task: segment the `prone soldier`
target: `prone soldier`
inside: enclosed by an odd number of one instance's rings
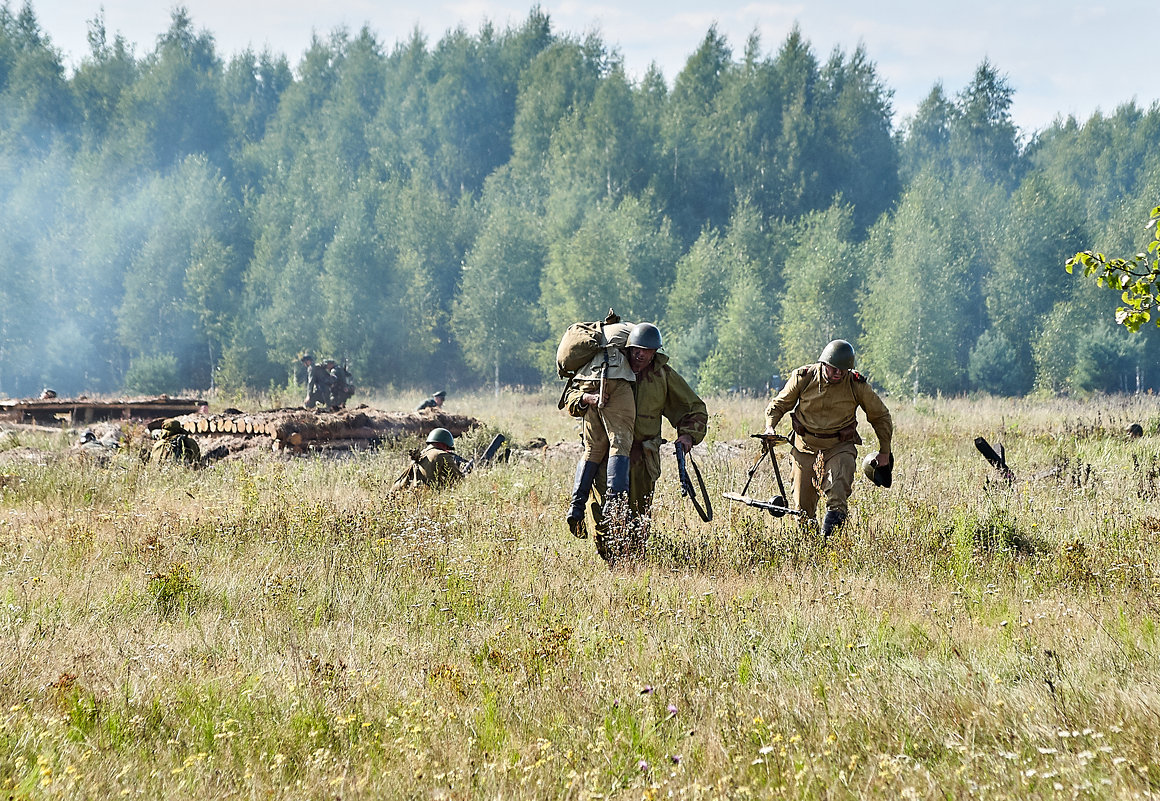
[[[392,495],[406,489],[422,486],[426,486],[441,489],[456,485],[464,476],[463,467],[467,461],[454,452],[455,445],[453,436],[446,428],[434,428],[427,437],[425,447],[411,453],[412,462],[407,469],[395,482],[390,491]]]

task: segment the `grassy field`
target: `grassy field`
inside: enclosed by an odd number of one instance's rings
[[[707,452],[697,457],[712,491],[717,517],[704,525],[677,491],[674,464],[664,464],[647,559],[613,572],[562,524],[573,460],[537,456],[476,473],[449,494],[385,497],[406,459],[402,447],[337,461],[311,458],[218,463],[202,471],[142,465],[129,454],[103,466],[65,455],[65,436],[22,432],[2,438],[0,448],[34,447],[62,452],[51,464],[4,461],[0,483],[0,783],[7,798],[593,799],[598,798],[1144,798],[1160,792],[1160,433],[1160,399],[1090,401],[894,400],[897,466],[893,488],[881,491],[859,476],[847,528],[827,545],[791,521],[726,502],[719,493],[740,488],[757,450],[746,435],[763,427],[761,399],[714,400]],[[446,410],[472,414],[520,442],[539,436],[552,443],[576,438],[576,428],[544,394],[450,398]],[[1051,473],[1007,487],[972,447],[978,434],[1004,445],[1019,477]],[[417,397],[373,399],[378,408],[412,408]],[[751,494],[773,494],[765,465]],[[1143,424],[1145,437],[1129,441],[1122,432],[1131,421]]]

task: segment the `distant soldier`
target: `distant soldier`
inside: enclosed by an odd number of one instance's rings
[[[186,464],[197,465],[201,463],[201,452],[197,442],[182,425],[179,420],[171,418],[166,420],[161,427],[161,436],[152,447],[150,458],[154,463],[168,460]]]
[[[893,423],[888,409],[863,376],[854,371],[855,355],[851,344],[844,340],[833,340],[825,346],[817,363],[799,367],[792,372],[783,388],[766,409],[766,432],[771,433],[786,414],[790,414],[792,425],[791,454],[792,458],[793,505],[815,520],[820,491],[826,496],[826,513],[821,529],[824,537],[843,525],[847,517],[847,504],[856,471],[857,447],[862,441],[857,430],[857,408],[862,408],[878,439],[878,452],[870,457],[873,472],[888,486],[889,474],[893,467],[891,448]]]
[[[397,479],[390,491],[392,495],[405,489],[421,486],[428,486],[441,489],[452,486],[464,477],[462,466],[467,462],[454,452],[454,436],[445,428],[436,428],[426,437],[426,446],[422,449],[411,453],[412,463],[404,474]]]
[[[328,369],[329,376],[333,379],[330,388],[329,406],[333,409],[337,410],[345,407],[346,403],[354,392],[354,385],[351,374],[344,365],[339,365],[333,360],[327,360],[324,364]]]
[[[328,407],[330,400],[330,389],[334,379],[322,365],[315,365],[313,354],[305,353],[300,360],[306,368],[307,396],[304,402],[305,408],[309,409],[314,408],[316,404]]]
[[[40,399],[46,400],[49,399],[54,399],[58,397],[57,392],[50,388],[44,387],[40,395]]]
[[[418,412],[430,409],[438,410],[443,405],[447,392],[444,390],[438,390],[431,397],[425,400],[416,407],[415,411]]]

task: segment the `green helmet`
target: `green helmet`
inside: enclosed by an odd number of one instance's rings
[[[454,437],[446,428],[434,428],[427,437],[425,441],[429,444],[437,443],[442,444],[451,449],[454,449]]]
[[[165,420],[161,427],[163,431],[171,433],[185,433],[185,430],[181,422],[175,418],[171,418],[166,420]]]
[[[889,465],[885,467],[879,466],[874,454],[870,454],[863,460],[862,467],[864,475],[873,483],[877,486],[888,488],[892,485],[892,472],[894,464],[893,456]]]
[[[847,341],[839,339],[830,342],[826,345],[819,357],[819,361],[837,369],[848,370],[854,369],[855,359],[853,346]]]
[[[304,362],[309,360],[310,361],[314,361],[314,356],[308,352],[304,352],[300,357],[300,361]]]
[[[663,348],[663,343],[660,331],[653,323],[641,322],[634,326],[627,339],[626,347],[636,347],[655,350]]]

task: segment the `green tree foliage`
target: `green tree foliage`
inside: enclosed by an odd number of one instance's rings
[[[958,96],[951,122],[949,147],[952,158],[960,168],[972,167],[982,172],[986,179],[1009,188],[1014,186],[1023,171],[1018,131],[1011,118],[1010,111],[1014,92],[1009,83],[987,59],[977,67],[972,81]]]
[[[206,31],[195,31],[193,22],[185,9],[179,7],[173,12],[169,29],[159,37],[154,51],[146,58],[139,76],[120,99],[108,144],[126,171],[163,171],[171,168],[188,155],[203,154],[220,167],[225,164],[228,127],[226,116],[222,109],[218,82],[221,70],[212,35]]]
[[[573,235],[566,240],[550,245],[541,283],[541,300],[552,336],[557,338],[568,325],[579,320],[600,319],[611,306],[626,320],[656,320],[665,305],[665,289],[671,281],[671,266],[677,258],[677,246],[667,219],[659,217],[646,201],[636,198],[627,198],[617,206],[599,205],[593,208]]]
[[[779,319],[780,348],[777,354],[777,365],[783,375],[801,365],[813,362],[826,344],[833,339],[858,340],[857,304],[861,275],[853,266],[853,209],[847,204],[836,204],[825,211],[808,213],[798,221],[793,232],[793,242],[785,266],[785,293],[781,300]]]
[[[988,329],[982,333],[970,351],[968,361],[968,376],[972,386],[990,394],[1007,396],[1019,394],[1025,390],[1023,378],[1025,371],[1024,362],[1019,359],[1014,348],[1009,340],[1001,330]]]
[[[862,363],[870,374],[893,393],[926,394],[963,391],[966,387],[968,352],[981,332],[978,320],[960,310],[977,305],[978,283],[974,278],[978,245],[962,197],[956,195],[957,188],[925,173],[919,176],[904,195],[897,211],[884,221],[863,253],[867,274],[866,294],[859,317],[864,335],[861,340]]]
[[[524,210],[505,210],[489,216],[467,257],[459,293],[451,316],[451,325],[469,366],[491,377],[496,394],[502,378],[513,380],[536,375],[541,367],[534,344],[543,340],[547,334],[544,316],[538,305],[526,302],[539,294],[540,276],[546,256],[541,227],[533,215]]]
[[[138,77],[139,69],[130,45],[121,35],[115,35],[110,44],[102,13],[89,22],[88,39],[90,52],[82,61],[71,81],[83,123],[81,134],[87,148],[95,152],[103,148],[122,98]]]
[[[1026,140],[1010,119],[1013,91],[996,66],[985,60],[961,91],[937,86],[898,132],[892,126],[891,94],[864,47],[819,59],[797,27],[769,54],[752,35],[739,52],[712,26],[669,85],[655,64],[639,81],[626,76],[621,57],[596,35],[557,34],[539,7],[514,27],[453,28],[435,41],[416,30],[387,49],[369,28],[318,35],[293,67],[281,53],[223,53],[182,7],[142,56],[98,15],[89,24],[89,51],[70,74],[28,4],[0,10],[0,392],[28,395],[49,383],[65,392],[285,385],[303,348],[349,360],[362,386],[543,380],[560,329],[614,307],[629,319],[656,319],[681,372],[708,390],[763,389],[771,374],[807,361],[834,335],[855,339],[875,380],[901,392],[1083,392],[1160,386],[1155,301],[1155,259],[1081,262],[1115,289],[1124,323],[1141,328],[1134,338],[1095,325],[1114,314],[1111,293],[1059,279],[1058,264],[1090,242],[1106,253],[1138,249],[1139,199],[1160,195],[1160,109],[1129,104],[1082,122],[1068,117]]]
[[[174,355],[191,386],[209,386],[214,357],[222,349],[228,317],[233,310],[242,272],[232,245],[237,237],[238,214],[223,177],[202,156],[187,158],[172,174],[153,180],[124,211],[138,219],[144,235],[125,268],[125,289],[117,315],[119,340],[135,360],[160,353]],[[174,218],[185,222],[180,227],[171,224]]]
[[[1154,237],[1147,247],[1148,253],[1139,253],[1130,259],[1118,258],[1108,258],[1104,254],[1088,251],[1077,253],[1065,263],[1067,272],[1071,273],[1076,266],[1082,267],[1085,276],[1096,276],[1096,284],[1119,293],[1122,305],[1116,309],[1115,321],[1134,333],[1153,319],[1153,311],[1157,309],[1157,297],[1160,292],[1160,225],[1160,205],[1152,210],[1147,228],[1153,230]],[[1160,315],[1157,315],[1156,324],[1160,328]]]
[[[1031,390],[1035,376],[1035,366],[1031,356],[1031,344],[1036,338],[1043,321],[1056,303],[1068,296],[1068,287],[1058,280],[1058,265],[1075,250],[1082,238],[1082,228],[1074,212],[1058,195],[1058,190],[1040,174],[1030,173],[1011,198],[1007,209],[997,215],[1000,229],[989,255],[991,263],[983,284],[987,314],[993,334],[1002,334],[1002,341],[1010,347],[1014,363],[1003,380],[1004,392],[996,391],[993,381],[972,385],[996,394],[1019,395]]]
[[[678,264],[663,322],[668,351],[681,365],[682,372],[690,382],[705,388],[736,389],[761,389],[767,382],[777,350],[776,308],[780,293],[777,287],[777,237],[771,236],[754,204],[742,203],[735,209],[725,236],[707,229]],[[730,362],[738,352],[745,356],[744,365],[734,365]]]
[[[731,266],[736,279],[730,288],[729,296],[718,324],[720,328],[715,347],[700,366],[697,374],[699,389],[708,392],[718,392],[731,390],[762,390],[767,387],[776,355],[775,341],[771,334],[775,327],[776,307],[759,275],[745,262]]]
[[[77,114],[74,95],[65,77],[59,54],[41,29],[30,2],[26,2],[14,16],[6,4],[0,7],[0,151],[28,154],[47,152],[58,136],[69,131]]]
[[[1010,115],[1014,92],[1009,83],[987,59],[976,68],[972,81],[952,101],[947,99],[941,83],[937,83],[919,106],[914,116],[904,125],[900,167],[902,178],[909,183],[924,171],[939,173],[970,171],[980,173],[986,181],[999,185],[1010,192],[1017,184],[1026,168],[1025,154],[1020,142],[1020,134]]]

